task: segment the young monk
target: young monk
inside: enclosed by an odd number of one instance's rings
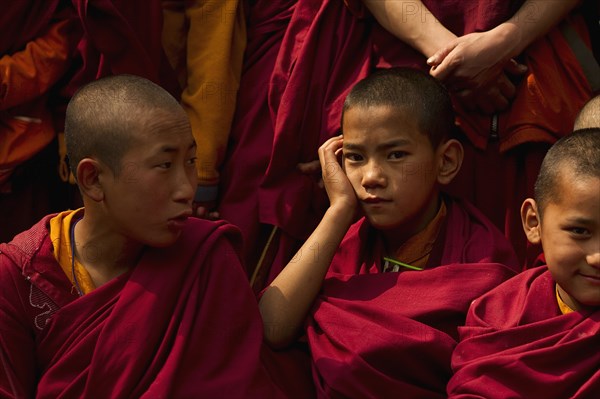
[[[520,398],[539,397],[542,389],[544,398],[596,398],[600,390],[600,127],[578,131],[558,141],[548,152],[543,162],[535,187],[535,199],[530,198],[524,201],[521,211],[522,224],[530,242],[542,245],[547,264],[524,272],[473,302],[468,314],[466,326],[460,329],[460,341],[452,357],[452,366],[455,373],[448,386],[449,397]]]
[[[101,398],[174,397],[248,398],[279,397],[258,360],[263,335],[258,310],[237,256],[238,232],[230,225],[190,218],[196,183],[195,151],[196,147],[185,112],[174,98],[160,87],[138,76],[121,75],[101,79],[81,88],[70,101],[66,115],[66,138],[71,165],[84,201],[84,208],[48,216],[10,243],[0,245],[0,397],[94,397]]]
[[[319,397],[445,397],[445,387],[451,374],[450,357],[457,338],[457,326],[462,325],[470,302],[513,275],[518,266],[514,252],[501,233],[472,206],[443,194],[442,187],[450,182],[462,165],[462,145],[451,136],[453,124],[452,106],[446,90],[433,78],[420,71],[409,69],[391,69],[375,73],[358,83],[346,98],[342,118],[342,135],[326,141],[319,150],[323,179],[331,203],[319,225],[293,259],[263,293],[259,304],[265,328],[265,339],[273,347],[282,348],[296,339],[304,323],[311,353],[314,379]],[[359,208],[365,216],[352,225]],[[342,166],[336,159],[343,154]]]

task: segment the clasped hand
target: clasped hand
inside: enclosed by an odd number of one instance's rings
[[[516,89],[510,77],[516,77],[524,74],[527,70],[526,66],[518,63],[510,57],[513,50],[509,43],[511,39],[504,28],[499,27],[486,32],[471,33],[455,39],[439,50],[426,61],[431,66],[430,74],[434,77],[445,83],[448,88],[466,109],[479,111],[485,114],[492,114],[503,110],[508,107],[515,95]]]

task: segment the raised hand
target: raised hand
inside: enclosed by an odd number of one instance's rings
[[[347,209],[352,212],[356,211],[358,204],[355,192],[340,163],[339,158],[342,152],[343,136],[336,136],[326,141],[318,150],[323,182],[330,201],[330,207],[339,207]]]

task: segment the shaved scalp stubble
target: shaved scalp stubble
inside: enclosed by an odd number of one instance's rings
[[[538,212],[541,216],[544,208],[547,204],[560,198],[560,187],[559,180],[566,170],[570,171],[569,178],[576,179],[583,179],[593,177],[600,177],[600,128],[591,128],[578,130],[558,140],[548,151],[542,163],[534,188],[536,201],[538,205]]]
[[[576,118],[574,126],[574,130],[577,130],[589,128],[600,128],[600,95],[597,95],[588,101],[580,111]]]
[[[370,75],[356,84],[351,90],[345,100],[342,112],[342,130],[344,113],[352,108],[358,107],[367,109],[371,107],[386,106],[397,109],[398,111],[416,118],[421,133],[426,134],[435,149],[444,139],[451,137],[454,126],[454,113],[450,97],[444,86],[434,78],[419,70],[404,67],[379,70]]]
[[[184,112],[177,100],[161,87],[142,77],[124,74],[101,78],[84,86],[74,94],[67,107],[65,123],[65,139],[71,172],[76,176],[78,163],[86,157],[94,157],[108,166],[115,175],[120,174],[121,158],[134,145],[136,136],[143,128],[145,120],[157,111],[170,112]]]

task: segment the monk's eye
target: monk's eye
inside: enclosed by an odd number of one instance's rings
[[[361,154],[344,152],[344,158],[349,161],[352,162],[359,162],[363,160],[363,157],[360,155]]]
[[[408,153],[403,151],[394,151],[389,154],[388,158],[394,160],[402,159],[408,155]]]
[[[577,238],[585,238],[589,236],[590,235],[590,231],[586,228],[580,227],[570,227],[568,230],[572,236],[576,237]]]
[[[172,162],[165,162],[155,165],[155,166],[160,169],[168,169],[172,166]]]

